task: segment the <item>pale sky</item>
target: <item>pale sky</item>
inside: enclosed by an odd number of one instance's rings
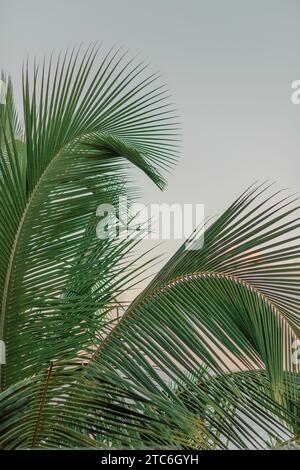
[[[83,42],[102,41],[108,47],[114,44],[123,46],[151,62],[153,69],[160,72],[169,86],[183,123],[183,148],[180,162],[169,179],[169,186],[163,194],[141,177],[139,182],[144,188],[145,201],[190,203],[204,203],[206,215],[214,215],[221,212],[248,186],[256,180],[275,180],[280,187],[289,187],[294,192],[299,192],[300,106],[291,103],[291,82],[300,78],[300,0],[150,0],[47,0],[0,0],[1,25],[0,30],[0,65],[6,72],[10,73],[16,86],[20,86],[21,61],[28,56],[41,58],[46,54]]]

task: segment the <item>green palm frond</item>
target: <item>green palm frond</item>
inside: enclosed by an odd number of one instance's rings
[[[97,67],[98,47],[75,49],[41,66],[25,67],[23,73],[23,122],[17,118],[11,82],[3,77],[7,84],[6,101],[0,105],[0,290],[1,300],[0,339],[7,347],[6,364],[1,364],[0,423],[0,448],[157,448],[161,447],[206,449],[227,448],[265,448],[271,442],[278,447],[300,435],[299,361],[294,358],[295,343],[300,340],[299,300],[300,296],[299,209],[297,199],[271,190],[267,184],[250,186],[213,224],[207,224],[201,246],[195,232],[118,319],[115,313],[119,295],[138,282],[153,262],[134,255],[135,239],[97,239],[97,207],[101,204],[116,205],[121,195],[133,200],[138,194],[130,179],[130,167],[138,167],[161,189],[165,184],[165,174],[177,159],[177,128],[165,89],[158,84],[156,75],[145,75],[146,65],[126,60],[126,55],[115,49],[108,52]]]
[[[296,201],[283,198],[278,193],[262,199],[266,189],[258,186],[248,190],[213,224],[205,232],[203,248],[195,251],[186,250],[184,245],[128,309],[122,320],[100,346],[96,361],[102,365],[109,360],[120,373],[125,370],[129,381],[136,384],[141,384],[152,393],[165,394],[176,404],[182,395],[188,394],[190,407],[202,413],[212,429],[216,429],[236,446],[262,446],[265,441],[256,429],[258,423],[266,430],[279,426],[282,432],[299,432],[299,413],[295,414],[295,407],[299,407],[299,365],[293,363],[292,357],[294,340],[299,339],[299,221]],[[229,371],[254,371],[258,369],[264,370],[268,383],[251,384],[253,390],[250,398],[245,401],[245,389],[250,397],[250,389],[247,381],[243,392],[237,382],[227,380]],[[223,395],[227,404],[234,414],[224,411],[219,395],[212,387],[215,379],[210,381],[206,387],[199,387],[198,376],[203,366],[209,367],[212,377],[221,377],[227,387],[233,388],[231,394],[224,388]],[[259,417],[257,424],[249,422],[255,408]],[[294,411],[291,416],[291,403],[293,403]]]
[[[184,439],[184,432],[175,426],[181,420],[174,420],[174,412],[163,399],[153,396],[144,397],[137,388],[135,391],[123,389],[123,380],[116,381],[109,367],[104,371],[105,375],[97,380],[92,376],[86,377],[82,365],[68,362],[50,363],[46,370],[9,387],[1,396],[1,410],[0,439],[1,447],[6,449],[47,447],[51,448],[84,447],[105,448],[109,447],[128,448],[144,447],[142,435],[146,443],[157,447],[171,443],[175,446]],[[152,409],[155,402],[160,403],[160,408],[165,407],[164,414],[158,417]],[[17,410],[18,416],[10,411]]]
[[[56,65],[44,63],[40,69],[34,65],[31,91],[29,65],[25,69],[23,75],[24,130],[24,152],[20,153],[11,112],[2,111],[2,135],[5,146],[1,156],[0,205],[2,223],[0,233],[1,258],[0,280],[1,306],[0,339],[4,339],[7,347],[7,366],[2,366],[1,382],[4,387],[44,367],[53,359],[61,355],[75,357],[77,352],[94,343],[99,317],[106,312],[109,299],[119,291],[115,278],[118,273],[119,265],[129,248],[128,240],[116,246],[111,241],[101,242],[96,237],[96,209],[99,204],[115,204],[124,192],[130,197],[133,189],[128,184],[128,164],[133,164],[146,173],[160,188],[165,182],[159,171],[168,168],[176,157],[176,149],[171,137],[175,132],[173,115],[166,102],[166,93],[156,82],[156,75],[144,76],[145,64],[126,62],[125,55],[113,50],[105,55],[99,66],[94,65],[99,49],[91,46],[85,53],[75,50],[58,59]],[[38,335],[41,343],[32,345],[32,339]],[[9,92],[8,104],[13,102]]]

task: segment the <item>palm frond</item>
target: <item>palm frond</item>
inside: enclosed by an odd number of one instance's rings
[[[219,394],[198,386],[197,379],[203,366],[209,367],[212,375],[225,381],[227,372],[264,369],[268,382],[268,394],[255,385],[251,398],[252,405],[259,409],[265,421],[265,428],[277,426],[287,429],[291,425],[297,433],[299,428],[299,415],[289,416],[290,400],[293,396],[293,406],[299,406],[298,365],[292,362],[292,345],[299,336],[299,219],[296,201],[280,197],[280,193],[263,198],[267,188],[258,186],[248,190],[214,223],[205,232],[203,248],[194,251],[186,250],[184,245],[155,278],[149,286],[131,305],[120,322],[102,344],[95,361],[102,365],[109,361],[134,384],[142,384],[145,389],[158,394],[165,393],[176,405],[181,396],[174,391],[174,387],[189,395],[189,402],[194,410],[202,410],[210,427],[214,428],[236,446],[254,445],[259,446],[264,443],[253,422],[249,424],[245,416],[245,400],[242,409],[237,396],[245,394],[241,390],[236,381],[231,395],[223,389],[225,400],[230,409],[240,411],[235,416],[225,411],[221,404]],[[252,414],[250,405],[248,419]]]
[[[92,47],[83,53],[76,49],[59,58],[56,65],[43,63],[40,69],[34,64],[31,90],[30,66],[26,67],[23,74],[24,142],[26,151],[20,154],[12,114],[5,111],[1,122],[5,149],[1,151],[0,168],[0,209],[1,213],[0,242],[2,258],[0,273],[1,317],[0,326],[0,338],[5,340],[7,348],[7,366],[2,366],[2,388],[46,366],[49,362],[62,354],[66,357],[75,357],[78,351],[93,344],[101,315],[106,314],[108,301],[118,293],[118,283],[114,281],[131,243],[124,241],[117,246],[110,241],[99,241],[96,236],[96,210],[99,204],[115,204],[126,189],[128,197],[135,195],[128,183],[128,163],[137,166],[161,187],[165,182],[159,171],[171,165],[176,157],[176,149],[172,140],[175,130],[173,115],[167,104],[165,91],[156,85],[156,75],[145,76],[145,65],[132,61],[126,62],[125,54],[111,50],[96,67],[97,47]],[[31,338],[36,338],[34,346]]]

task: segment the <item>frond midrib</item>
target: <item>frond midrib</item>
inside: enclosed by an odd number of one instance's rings
[[[3,339],[4,335],[5,322],[5,318],[9,288],[11,278],[12,270],[19,241],[21,236],[22,229],[24,225],[25,221],[31,205],[42,182],[44,178],[48,172],[51,166],[61,154],[60,150],[51,160],[39,178],[28,200],[24,209],[14,241],[11,251],[5,282],[4,286],[1,311],[0,334],[0,339]]]
[[[48,392],[49,384],[53,369],[53,362],[50,362],[45,381],[38,410],[36,422],[32,440],[32,444],[31,447],[35,447],[37,443],[38,436],[40,432],[41,421],[47,393]]]
[[[255,293],[259,297],[268,304],[272,311],[274,311],[279,317],[284,319],[284,320],[298,338],[300,338],[300,331],[295,325],[291,324],[284,311],[275,303],[263,292],[250,282],[247,280],[243,279],[238,276],[221,271],[198,271],[179,276],[175,278],[171,281],[153,291],[148,298],[144,299],[142,303],[150,297],[154,296],[165,290],[174,286],[179,283],[196,278],[209,278],[224,279],[235,282],[235,283],[243,286]]]
[[[299,340],[300,338],[300,329],[291,324],[284,311],[277,306],[268,296],[248,281],[235,275],[220,271],[197,271],[178,276],[170,281],[150,292],[149,295],[140,300],[137,298],[124,314],[120,321],[111,331],[100,345],[96,352],[94,353],[93,358],[97,356],[105,346],[110,339],[115,333],[115,332],[133,311],[143,304],[144,304],[157,295],[167,289],[171,288],[180,283],[197,278],[210,278],[225,279],[236,283],[245,287],[253,292],[269,305],[270,309],[286,322],[288,327]]]

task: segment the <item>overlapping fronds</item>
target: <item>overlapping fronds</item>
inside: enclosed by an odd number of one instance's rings
[[[48,368],[30,378],[25,379],[10,387],[1,394],[1,409],[0,442],[1,447],[6,449],[47,447],[52,448],[79,448],[84,447],[105,448],[109,447],[126,448],[143,448],[145,444],[155,446],[177,445],[183,441],[187,432],[182,421],[180,427],[176,426],[180,421],[167,401],[160,397],[143,396],[139,389],[124,389],[124,380],[116,380],[117,376],[111,372],[109,366],[103,371],[104,375],[97,380],[94,376],[86,376],[82,365],[70,362],[50,363]],[[159,403],[163,412],[159,417],[155,412],[155,403]]]
[[[276,426],[282,427],[281,434],[289,431],[298,433],[299,426],[299,396],[299,364],[293,360],[295,343],[299,338],[299,273],[300,269],[299,222],[297,202],[279,193],[266,197],[266,187],[255,186],[247,191],[214,223],[205,232],[203,248],[196,250],[186,250],[184,245],[129,308],[122,320],[100,347],[96,359],[99,364],[109,361],[133,383],[141,384],[152,393],[164,393],[177,403],[181,396],[188,396],[189,408],[203,416],[215,433],[236,446],[261,446],[265,441],[261,430],[272,432]],[[258,382],[245,380],[243,387],[231,378],[230,372],[252,371],[264,369],[266,380]],[[223,377],[215,389],[215,380],[206,380],[206,386],[200,386],[198,378],[204,366],[209,368],[211,377]],[[220,401],[221,396],[229,411],[225,411]]]
[[[136,191],[130,183],[128,171],[131,166],[139,168],[161,189],[165,183],[163,174],[176,160],[176,125],[164,89],[156,84],[156,75],[145,76],[145,65],[127,61],[120,51],[110,50],[97,67],[97,47],[85,51],[75,50],[60,57],[56,64],[44,62],[40,67],[25,67],[23,74],[23,127],[19,122],[15,109],[11,84],[7,85],[6,102],[0,105],[0,291],[1,301],[0,338],[7,346],[7,363],[1,365],[0,424],[0,448],[157,447],[214,449],[219,448],[262,448],[269,445],[278,446],[300,435],[299,364],[300,319],[299,312],[300,288],[300,219],[297,199],[280,192],[271,192],[267,184],[252,186],[214,222],[206,227],[202,245],[194,233],[128,308],[119,321],[113,314],[120,293],[138,281],[149,264],[140,260],[135,266],[131,251],[135,240],[96,238],[97,208],[101,203],[115,206],[122,194],[134,199]]]
[[[72,367],[62,383],[63,390],[69,391],[60,411],[50,401],[51,411],[39,419],[38,427],[44,426],[36,445],[53,447],[95,446],[133,447],[169,446],[185,448],[263,448],[270,444],[278,445],[299,434],[299,364],[293,359],[295,339],[299,339],[297,314],[299,259],[297,206],[295,201],[270,202],[280,194],[265,198],[265,189],[258,187],[248,189],[216,222],[206,229],[203,247],[198,250],[185,250],[186,243],[131,305],[116,326],[84,362],[85,366],[73,375]],[[18,410],[23,402],[23,389],[19,383],[20,391],[7,391],[3,401],[2,412],[4,430],[2,447],[31,446],[30,441],[37,426],[37,410],[43,394],[41,390],[36,394],[32,414],[26,414],[27,406],[17,415],[24,427],[31,427],[26,441],[10,440],[10,420],[14,421],[14,411],[10,416],[9,407],[12,393]],[[111,405],[112,400],[116,400],[118,409],[127,416],[120,424],[113,411],[106,422],[106,411]],[[112,392],[102,396],[99,387],[103,380],[110,383]],[[65,440],[57,430],[57,424],[62,419],[67,430]],[[76,403],[79,415],[70,421],[69,406],[72,410]],[[92,396],[92,402],[87,406],[86,395]],[[47,375],[45,369],[41,374],[45,383]],[[87,412],[88,406],[93,407],[91,413]],[[150,418],[142,421],[141,415]],[[91,394],[89,387],[93,388],[95,394]],[[263,214],[265,222],[260,226]],[[255,219],[255,231],[251,230]]]

